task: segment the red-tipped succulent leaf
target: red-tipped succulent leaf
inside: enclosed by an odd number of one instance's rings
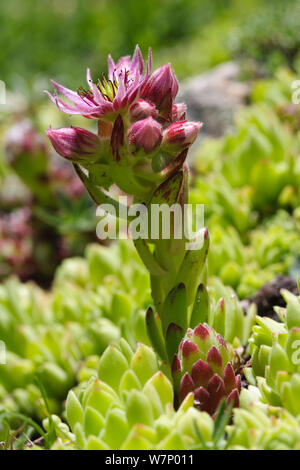
[[[227,404],[232,403],[234,407],[239,405],[239,394],[241,389],[240,382],[240,376],[235,373],[232,361],[232,354],[223,338],[215,332],[215,330],[206,324],[199,324],[194,330],[189,329],[186,335],[181,342],[178,353],[175,355],[172,366],[172,372],[176,397],[176,403],[180,404],[190,391],[194,393],[194,404],[200,411],[205,411],[214,416],[223,398]]]

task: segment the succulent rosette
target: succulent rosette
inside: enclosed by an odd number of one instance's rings
[[[109,344],[118,342],[121,336],[127,338],[133,345],[138,341],[147,341],[143,308],[148,304],[150,297],[148,276],[134,249],[127,241],[123,239],[121,243],[108,247],[97,245],[90,245],[87,249],[85,258],[67,258],[57,270],[51,292],[45,292],[33,283],[23,284],[15,279],[11,279],[0,285],[0,339],[5,338],[6,352],[6,364],[0,364],[0,409],[23,413],[32,418],[40,420],[47,416],[46,406],[36,381],[36,376],[46,391],[49,408],[52,413],[61,413],[62,403],[70,389],[79,381],[86,380],[96,373],[99,357]],[[0,420],[0,441],[2,438],[2,425]],[[16,427],[21,423],[17,420]]]
[[[199,320],[207,323],[212,327],[223,337],[226,342],[231,343],[234,348],[247,345],[254,323],[254,319],[256,312],[255,304],[251,304],[246,312],[243,311],[241,302],[232,288],[221,282],[219,278],[210,278],[207,287],[202,286],[203,297],[206,298],[206,302],[202,302],[202,314]]]
[[[235,373],[232,362],[232,353],[223,338],[210,327],[206,324],[199,324],[194,330],[189,329],[180,344],[178,354],[174,356],[172,367],[172,374],[178,401],[181,404],[189,392],[193,392],[194,396],[194,404],[199,410],[207,412],[214,416],[222,399],[226,398],[226,404],[232,402],[233,406],[239,406],[239,394],[241,390],[241,379],[240,375]]]
[[[213,420],[208,414],[195,409],[192,392],[188,395],[178,410],[174,411],[173,402],[174,395],[171,381],[159,368],[156,356],[152,349],[142,344],[138,345],[136,351],[132,350],[126,341],[122,340],[118,346],[110,346],[101,357],[98,367],[98,377],[93,377],[75,389],[69,392],[66,403],[66,417],[71,430],[57,417],[52,417],[58,438],[52,448],[58,449],[115,450],[182,450],[220,447],[224,445],[223,430],[219,431],[217,443],[214,442],[215,424]],[[44,421],[45,430],[49,430],[49,419]]]
[[[262,400],[270,405],[282,407],[295,416],[300,416],[299,392],[300,388],[300,360],[299,356],[300,334],[300,298],[287,291],[283,289],[282,294],[287,303],[287,308],[274,308],[281,320],[282,324],[268,318],[256,318],[257,324],[253,329],[253,335],[250,339],[250,349],[252,357],[252,369],[246,369],[247,376],[253,384],[257,383],[262,395]]]
[[[296,418],[283,409],[277,410],[267,409],[263,409],[255,403],[251,403],[248,409],[234,409],[233,425],[227,427],[229,446],[229,450],[300,450],[300,426],[299,417]]]

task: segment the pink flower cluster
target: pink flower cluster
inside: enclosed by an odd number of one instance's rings
[[[88,90],[79,89],[75,92],[54,82],[55,91],[53,95],[47,92],[50,98],[60,110],[68,114],[79,114],[85,117],[98,120],[98,135],[81,128],[73,127],[54,130],[48,129],[47,134],[57,152],[62,156],[74,162],[81,163],[92,163],[101,160],[105,148],[105,154],[109,153],[111,158],[117,162],[123,157],[134,156],[152,156],[160,151],[166,153],[172,157],[176,157],[193,143],[201,126],[200,122],[189,122],[185,120],[185,114],[186,108],[184,103],[174,104],[178,89],[178,83],[172,67],[168,64],[161,66],[151,74],[151,50],[145,65],[140,50],[137,45],[132,59],[128,56],[122,58],[115,64],[110,55],[108,59],[108,77],[94,84],[89,69],[87,73]],[[69,101],[65,101],[58,93]]]

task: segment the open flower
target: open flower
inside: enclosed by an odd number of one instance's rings
[[[68,114],[79,114],[91,119],[97,119],[98,129],[97,136],[78,128],[55,130],[50,129],[47,134],[56,150],[59,154],[86,169],[86,180],[77,165],[76,169],[86,183],[89,179],[89,190],[95,200],[99,197],[99,187],[107,185],[106,175],[110,175],[109,183],[116,185],[124,192],[146,200],[159,185],[184,164],[188,148],[198,130],[198,125],[191,123],[179,124],[180,128],[176,133],[175,143],[165,142],[164,136],[167,131],[167,140],[170,133],[168,126],[175,124],[174,120],[182,120],[185,113],[185,105],[181,103],[175,106],[174,102],[178,89],[178,83],[174,72],[170,64],[166,64],[151,73],[151,49],[145,65],[138,45],[132,58],[128,56],[123,57],[116,63],[108,55],[108,74],[100,81],[93,83],[88,69],[87,79],[89,84],[89,90],[78,89],[76,93],[54,82],[55,94],[49,96],[59,109]],[[105,175],[105,185],[98,175]],[[97,197],[94,187],[97,181]],[[58,92],[66,98],[59,97]]]
[[[55,88],[54,96],[50,94],[46,91],[50,98],[57,106],[62,111],[68,114],[80,114],[88,118],[101,118],[114,119],[117,115],[119,111],[129,106],[139,97],[141,88],[145,85],[149,77],[151,66],[151,50],[149,50],[149,56],[146,65],[146,71],[144,74],[144,62],[138,45],[131,60],[129,56],[123,57],[115,64],[111,56],[108,57],[108,78],[104,78],[96,84],[92,80],[89,68],[87,71],[87,81],[89,86],[89,90],[79,89],[75,92],[53,81],[52,82]],[[69,104],[59,97],[57,93],[58,92],[69,100],[73,104]]]

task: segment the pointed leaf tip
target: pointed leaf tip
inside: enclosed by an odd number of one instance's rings
[[[229,395],[226,401],[226,403],[227,405],[232,402],[234,408],[239,406],[239,393],[237,389],[235,388]]]
[[[219,299],[218,304],[223,314],[225,310],[225,301],[223,297]]]
[[[194,382],[196,387],[207,386],[208,383],[210,379],[213,375],[213,372],[210,366],[205,362],[200,359],[193,365],[192,370],[192,378]]]
[[[208,391],[204,388],[200,387],[195,390],[194,395],[194,403],[196,407],[202,411],[207,411],[205,412],[210,413],[210,395]]]
[[[199,350],[196,344],[191,341],[183,341],[182,347],[181,349],[183,358],[188,359],[190,355],[197,354],[197,355],[199,354]]]
[[[203,324],[199,324],[194,330],[194,335],[199,337],[204,340],[205,339],[209,336],[209,331],[207,327]]]
[[[207,389],[210,395],[210,411],[212,415],[215,411],[216,411],[221,400],[226,394],[225,390],[225,386],[223,380],[216,373],[210,380],[208,384]]]
[[[148,321],[153,314],[153,310],[151,306],[149,306],[146,312],[146,322],[148,318]]]
[[[236,387],[240,393],[241,391],[241,376],[239,375],[237,375],[235,379],[236,385]]]
[[[184,284],[180,283],[169,292],[164,303],[162,314],[162,323],[164,334],[169,326],[172,322],[177,325],[185,332],[187,329],[187,305],[186,290]]]
[[[193,392],[194,388],[194,383],[190,375],[186,372],[181,380],[180,385],[180,401],[182,402],[188,394],[188,393]]]
[[[174,323],[170,323],[167,329],[165,337],[166,337],[166,346],[168,357],[170,362],[172,361],[175,354],[177,353],[179,344],[182,339],[184,332],[182,328],[176,324]]]
[[[226,366],[224,372],[224,381],[226,393],[229,394],[231,393],[233,389],[235,389],[237,385],[236,386],[235,374],[231,363],[229,362]]]
[[[227,345],[223,337],[219,334],[218,333],[217,337],[219,344],[227,350]]]
[[[179,358],[177,354],[175,354],[173,359],[171,368],[172,374],[179,372],[177,371],[181,372],[181,363]]]
[[[217,367],[222,367],[222,357],[220,353],[216,347],[214,346],[212,346],[208,352],[207,355],[207,362],[210,363],[214,364]]]

